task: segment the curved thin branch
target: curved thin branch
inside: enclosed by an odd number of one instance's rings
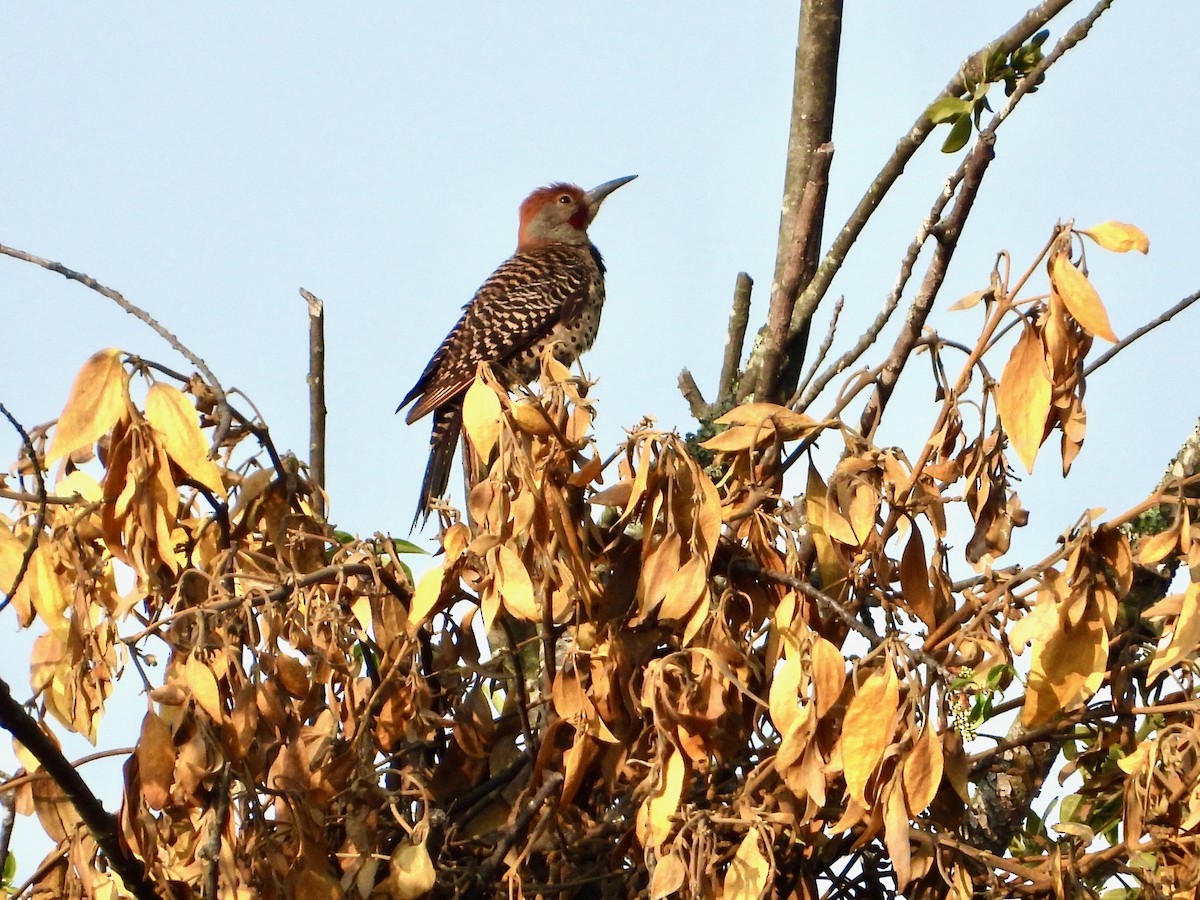
[[[43,471],[30,437],[26,430],[1,402],[0,412],[18,433],[22,439],[23,449],[33,468],[33,472],[37,487],[38,508],[34,526],[13,582],[0,602],[0,611],[5,610],[26,576],[33,555],[37,548],[39,537],[45,524],[48,500]],[[4,865],[4,856],[0,854],[0,866]]]
[[[1200,299],[1200,290],[1184,298],[1156,318],[1145,324],[1126,337],[1122,339],[1097,359],[1085,368],[1083,374],[1087,377],[1141,337],[1168,321]]]
[[[226,393],[207,364],[147,312],[124,298],[120,293],[99,283],[89,275],[71,269],[59,263],[13,248],[0,244],[0,254],[29,262],[82,284],[113,301],[125,311],[142,321],[150,327],[172,347],[196,367],[204,377],[215,395],[218,412],[218,423],[214,436],[214,449],[220,446],[230,426],[231,412]]]

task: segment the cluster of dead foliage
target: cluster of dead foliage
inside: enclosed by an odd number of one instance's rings
[[[590,385],[547,356],[537,390],[511,393],[485,368],[465,398],[465,428],[478,477],[464,512],[442,512],[441,553],[415,585],[402,558],[414,547],[383,535],[355,540],[334,531],[302,463],[275,450],[264,423],[222,406],[205,384],[111,349],[88,359],[56,424],[32,430],[4,488],[16,509],[0,521],[0,583],[10,590],[6,623],[36,630],[28,701],[0,703],[24,770],[0,787],[58,843],[25,888],[27,897],[177,896],[291,898],[469,896],[651,898],[868,896],[893,888],[913,897],[1047,897],[1122,885],[1178,896],[1200,880],[1200,724],[1193,683],[1200,632],[1200,546],[1190,516],[1195,477],[1189,470],[1133,510],[1108,518],[1086,511],[1043,560],[998,568],[1025,516],[1010,476],[1056,436],[1065,473],[1084,441],[1083,374],[1093,338],[1114,339],[1103,307],[1080,265],[1081,233],[1110,249],[1146,249],[1139,231],[1110,222],[1086,233],[1061,227],[1045,252],[1047,291],[1035,265],[1017,280],[998,270],[988,288],[959,303],[985,320],[957,375],[948,373],[950,344],[928,339],[939,396],[928,441],[911,453],[877,446],[838,415],[872,379],[853,376],[825,419],[760,401],[733,408],[700,455],[679,436],[643,424],[608,458],[592,443]],[[115,816],[64,774],[55,734],[66,729],[95,742],[119,681],[139,688],[146,707]],[[955,505],[969,512],[974,534],[948,536],[947,513]],[[802,494],[790,500],[780,486],[793,464],[808,467]],[[808,453],[818,439],[841,452],[824,473]],[[1169,575],[1182,563],[1193,574],[1182,594],[1168,594]],[[1068,776],[1072,786],[1048,824],[1041,812]],[[970,563],[978,574],[955,582],[951,573]]]

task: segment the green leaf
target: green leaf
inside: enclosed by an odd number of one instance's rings
[[[0,887],[7,887],[12,886],[16,875],[16,856],[10,851],[5,858],[2,872],[0,872]]]
[[[971,117],[969,113],[964,113],[954,123],[942,147],[942,153],[953,153],[963,148],[970,139],[971,131]]]
[[[956,97],[944,96],[934,102],[927,110],[926,114],[935,125],[956,120],[970,111],[972,105],[970,101]]]
[[[398,538],[391,538],[391,542],[399,553],[403,553],[428,555],[428,551],[421,547],[409,541]]]

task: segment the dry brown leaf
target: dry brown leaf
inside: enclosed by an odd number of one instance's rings
[[[505,608],[515,617],[532,622],[540,622],[542,617],[540,608],[535,598],[534,587],[528,571],[518,555],[508,544],[497,547],[495,573],[497,588]]]
[[[1073,708],[1091,697],[1101,685],[1108,652],[1108,636],[1098,611],[1088,608],[1087,614],[1074,624],[1064,616],[1057,616],[1058,626],[1033,640],[1028,686],[1021,722],[1027,727],[1033,727],[1047,721],[1060,711]]]
[[[751,828],[741,842],[730,863],[724,880],[722,897],[726,900],[759,900],[766,888],[768,879],[771,873],[771,865],[763,853],[761,836],[756,828]]]
[[[391,855],[391,872],[389,878],[390,896],[402,900],[414,900],[426,894],[435,884],[436,874],[425,843],[414,843],[404,840]]]
[[[670,834],[673,826],[673,819],[681,799],[687,770],[683,756],[672,746],[656,779],[654,791],[647,797],[638,811],[636,829],[639,842],[645,847],[659,848]]]
[[[885,664],[883,669],[872,672],[860,686],[848,705],[840,740],[841,752],[848,794],[863,807],[869,806],[865,794],[867,782],[874,772],[893,736],[893,722],[899,703],[899,690],[895,672],[890,664]]]
[[[974,307],[986,297],[991,294],[990,288],[973,292],[963,297],[948,307],[948,311],[955,311],[966,310]]]
[[[892,782],[885,796],[883,818],[885,843],[895,874],[897,891],[902,891],[911,879],[911,848],[909,832],[910,823],[901,780],[897,777]]]
[[[931,722],[927,720],[904,763],[903,770],[903,787],[909,814],[914,817],[919,815],[929,806],[937,792],[943,774],[944,758],[941,740]]]
[[[768,706],[775,729],[782,735],[786,735],[797,721],[801,711],[799,687],[804,671],[801,661],[794,656],[787,656],[777,664],[771,683],[768,696]]]
[[[167,454],[184,472],[218,496],[224,498],[226,493],[219,469],[209,456],[207,444],[199,427],[197,410],[184,393],[166,383],[155,383],[148,391],[145,402],[145,416],[150,425],[158,431]]]
[[[136,754],[144,801],[150,809],[162,810],[169,800],[176,759],[171,730],[165,721],[151,710],[145,716],[137,745]]]
[[[766,444],[773,440],[775,435],[775,429],[769,421],[761,425],[735,425],[705,441],[700,446],[708,450],[724,452],[738,452]]]
[[[1025,327],[1003,371],[1000,383],[997,387],[997,405],[1002,424],[1013,446],[1027,471],[1032,472],[1037,453],[1045,434],[1046,419],[1050,409],[1052,389],[1041,340],[1033,328]]]
[[[651,900],[662,900],[678,891],[687,876],[687,865],[679,852],[674,850],[657,862],[650,886],[650,894]]]
[[[1162,674],[1188,657],[1200,646],[1200,582],[1191,581],[1183,596],[1181,609],[1169,637],[1163,638],[1151,662],[1147,678],[1151,684]]]
[[[194,655],[188,657],[183,670],[189,692],[198,705],[216,724],[224,720],[224,711],[217,682],[212,670],[203,662]]]
[[[902,554],[899,570],[899,575],[904,598],[909,610],[913,614],[932,630],[937,627],[933,595],[928,572],[928,565],[920,529],[913,523],[910,537]]]
[[[440,600],[444,579],[446,572],[442,565],[438,565],[427,571],[419,580],[411,602],[409,617],[409,630],[413,635],[424,624],[433,613]]]
[[[121,352],[114,347],[98,352],[87,361],[76,376],[67,403],[58,420],[45,460],[47,467],[56,460],[94,443],[102,436],[108,433],[128,409],[128,374],[120,360]]]
[[[1053,289],[1062,299],[1068,311],[1087,333],[1114,343],[1118,340],[1111,328],[1106,310],[1090,281],[1070,262],[1065,253],[1060,252],[1053,255],[1050,262],[1050,275]]]
[[[1141,229],[1133,225],[1110,220],[1079,232],[1089,237],[1102,247],[1111,251],[1124,253],[1133,250],[1146,254],[1149,249],[1149,239]]]
[[[717,418],[713,423],[721,425],[746,426],[753,428],[765,427],[778,432],[784,439],[791,440],[819,428],[821,423],[806,414],[796,412],[787,407],[767,402],[751,402],[739,406]]]
[[[815,707],[818,718],[823,717],[835,705],[841,694],[846,679],[845,660],[841,652],[830,641],[818,636],[812,641],[810,653],[811,677],[815,693]]]
[[[1138,558],[1142,565],[1151,566],[1156,564],[1176,552],[1179,546],[1182,531],[1181,520],[1177,519],[1170,527],[1147,538],[1139,547]]]
[[[681,619],[688,615],[707,592],[707,566],[699,556],[693,556],[673,574],[668,584],[664,599],[658,611],[659,619]]]

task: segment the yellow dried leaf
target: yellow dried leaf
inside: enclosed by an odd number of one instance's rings
[[[1149,741],[1142,741],[1132,753],[1117,760],[1118,767],[1128,775],[1134,775],[1143,769],[1149,762],[1156,748],[1155,742]]]
[[[681,619],[688,615],[705,594],[707,586],[707,567],[700,557],[694,556],[673,574],[669,582],[664,599],[658,613],[660,619]]]
[[[66,405],[58,420],[45,461],[47,465],[81,448],[89,446],[108,433],[127,410],[128,394],[128,374],[121,363],[119,349],[110,348],[94,354],[84,365],[76,376]]]
[[[1117,339],[1111,328],[1106,310],[1090,281],[1070,261],[1064,252],[1052,256],[1050,263],[1050,276],[1053,289],[1061,298],[1072,316],[1087,333],[1115,343]]]
[[[1200,644],[1200,582],[1190,582],[1184,594],[1181,609],[1169,638],[1164,638],[1151,663],[1147,677],[1151,684],[1162,674],[1192,654]]]
[[[447,560],[452,561],[458,559],[471,542],[471,533],[467,525],[458,521],[447,529],[442,540],[442,546]]]
[[[815,637],[811,646],[811,668],[810,677],[814,685],[816,713],[819,718],[824,716],[836,703],[844,686],[846,677],[845,660],[840,651],[829,641],[820,637]]]
[[[883,821],[885,832],[885,845],[895,873],[897,891],[902,891],[911,879],[911,849],[909,827],[910,823],[900,779],[894,779],[885,796]]]
[[[944,767],[944,755],[941,740],[931,722],[927,720],[904,763],[903,770],[903,786],[909,814],[915,817],[925,810],[933,800],[940,784]]]
[[[413,635],[423,625],[434,612],[441,596],[444,578],[446,573],[444,567],[440,565],[425,572],[419,580],[411,602],[409,613],[409,630]]]
[[[526,567],[517,554],[507,545],[498,546],[496,560],[496,578],[497,588],[504,606],[514,617],[534,622],[540,622],[542,618],[540,608],[535,599],[533,585]]]
[[[221,723],[225,716],[218,685],[212,670],[195,656],[189,656],[184,666],[184,674],[190,694],[202,710],[216,723]]]
[[[671,531],[649,552],[643,563],[639,584],[639,611],[642,616],[648,616],[658,605],[665,596],[673,577],[680,567],[680,554],[682,540],[678,532]]]
[[[722,895],[725,900],[759,900],[765,888],[771,871],[771,867],[763,852],[761,838],[756,828],[751,828],[739,845],[726,873]]]
[[[741,426],[769,429],[776,431],[786,440],[791,440],[817,429],[821,423],[807,415],[776,404],[763,402],[752,402],[737,407],[714,420],[715,424]]]
[[[84,502],[97,503],[103,498],[103,491],[99,483],[89,474],[80,469],[75,469],[58,480],[54,492],[61,496],[68,496],[78,495]]]
[[[404,841],[393,852],[391,858],[391,872],[389,878],[389,896],[404,900],[413,900],[424,895],[432,889],[436,880],[436,874],[425,843],[415,844],[409,841]]]
[[[499,437],[501,426],[501,408],[499,399],[494,389],[481,378],[477,377],[467,391],[463,403],[463,429],[475,454],[485,463],[489,460]]]
[[[1050,409],[1052,389],[1041,340],[1034,329],[1026,327],[1016,345],[1003,371],[1000,383],[997,388],[997,407],[1005,431],[1027,471],[1032,472],[1035,459],[1044,436],[1046,419]]]
[[[1116,252],[1126,252],[1136,250],[1144,254],[1148,253],[1149,239],[1141,229],[1133,225],[1110,220],[1080,232],[1089,237],[1105,249]]]
[[[651,900],[661,900],[677,892],[682,885],[687,874],[687,866],[681,855],[677,851],[673,851],[657,862],[650,884],[650,894]]]
[[[1179,546],[1182,529],[1181,523],[1178,519],[1172,526],[1147,538],[1139,548],[1138,556],[1141,564],[1148,566],[1156,564],[1175,552]]]
[[[840,743],[847,790],[851,797],[864,807],[869,806],[865,796],[866,786],[892,739],[893,722],[899,703],[899,690],[895,673],[890,664],[886,664],[883,669],[873,672],[862,684],[851,700],[846,712]]]
[[[29,585],[29,592],[33,608],[54,635],[65,643],[69,638],[71,629],[66,614],[69,602],[67,591],[55,570],[54,565],[47,556],[48,550],[47,544],[42,543],[31,557],[25,580]]]
[[[987,296],[991,293],[990,289],[986,289],[973,292],[965,296],[948,307],[948,311],[953,311],[966,310],[974,307]]]
[[[928,573],[928,566],[921,532],[914,522],[910,537],[902,554],[899,570],[899,574],[903,596],[909,611],[913,614],[932,630],[937,627],[932,589]]]
[[[548,436],[554,433],[554,426],[544,409],[538,403],[523,400],[512,405],[510,409],[517,428],[524,433],[540,437]]]
[[[27,544],[28,538],[23,539],[14,534],[7,526],[0,524],[0,590],[7,595],[11,590],[21,566]],[[17,616],[17,624],[24,629],[33,621],[34,610],[31,598],[31,579],[27,571],[18,590],[10,597]]]
[[[1027,727],[1033,727],[1048,720],[1061,711],[1072,708],[1091,697],[1101,685],[1108,652],[1108,637],[1100,613],[1089,606],[1085,615],[1074,624],[1068,617],[1058,616],[1059,627],[1051,629],[1043,638],[1033,640],[1027,692],[1021,722]]]
[[[166,383],[157,383],[148,390],[145,402],[145,415],[147,420],[158,432],[168,456],[188,475],[220,497],[225,497],[225,489],[218,466],[209,458],[207,444],[199,427],[197,410],[184,393]]]
[[[583,685],[577,670],[563,670],[558,673],[552,685],[551,697],[555,709],[562,718],[572,722],[584,712],[590,709],[590,704],[586,697]]]
[[[636,825],[636,833],[641,844],[645,847],[659,848],[670,834],[672,827],[672,818],[677,810],[682,795],[686,772],[686,764],[681,754],[672,746],[656,780],[656,787],[639,808]]]
[[[171,730],[168,724],[153,711],[149,711],[144,719],[136,751],[143,798],[150,809],[162,810],[169,799],[176,757]]]
[[[801,707],[799,701],[799,687],[803,671],[803,667],[798,657],[786,657],[777,664],[771,683],[768,696],[768,706],[775,729],[782,735],[786,735],[799,718]]]
[[[714,451],[727,452],[743,451],[770,442],[774,438],[775,430],[769,421],[762,425],[735,425],[720,433],[701,444],[703,448]]]

